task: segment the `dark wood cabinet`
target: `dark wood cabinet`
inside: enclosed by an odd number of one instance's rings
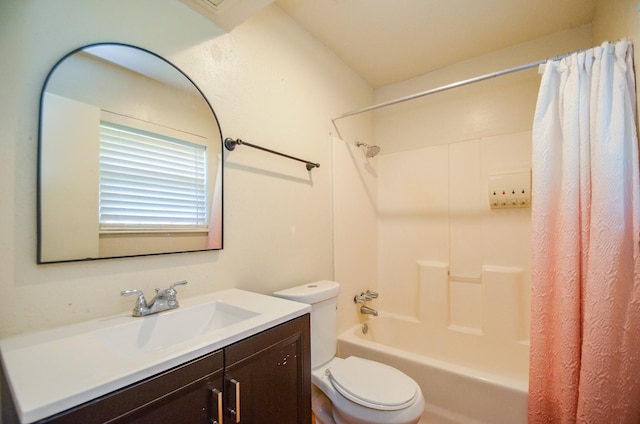
[[[225,423],[262,424],[286,424],[311,423],[311,408],[310,353],[308,345],[309,333],[308,315],[305,323],[294,320],[235,344],[225,349],[225,401],[228,409]]]
[[[172,369],[137,383],[38,422],[62,424],[88,423],[183,424],[192,423],[215,424],[311,424],[311,392],[309,315],[306,314]],[[3,410],[5,424],[16,422],[14,414]],[[9,390],[3,390],[3,398]]]

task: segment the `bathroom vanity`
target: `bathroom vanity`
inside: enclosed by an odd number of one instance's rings
[[[309,305],[233,289],[182,302],[181,308],[162,314],[140,318],[118,316],[40,333],[0,340],[3,364],[2,399],[3,423],[159,423],[311,423],[311,407]]]

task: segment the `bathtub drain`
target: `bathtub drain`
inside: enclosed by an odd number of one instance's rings
[[[362,326],[362,332],[363,334],[367,334],[368,330],[368,325],[367,323],[363,323]]]

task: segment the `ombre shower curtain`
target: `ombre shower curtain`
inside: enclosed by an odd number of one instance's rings
[[[535,115],[533,129],[532,236],[532,279],[529,393],[529,423],[640,423],[640,196],[635,108],[636,104],[631,44],[625,40],[607,44],[545,64]]]

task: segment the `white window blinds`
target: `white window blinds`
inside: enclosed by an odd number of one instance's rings
[[[101,232],[144,231],[204,231],[208,230],[206,146],[112,123],[102,121],[100,135],[100,190],[99,222]]]

